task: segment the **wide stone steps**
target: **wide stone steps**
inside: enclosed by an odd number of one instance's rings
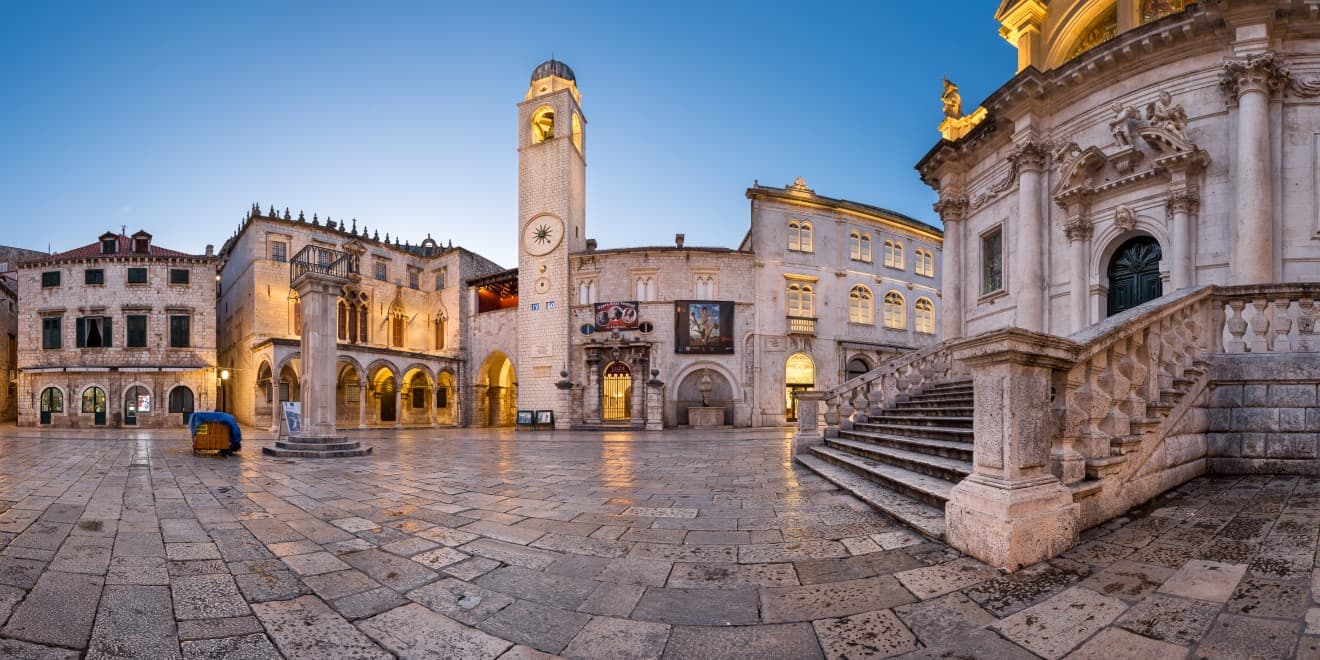
[[[825,443],[827,446],[845,451],[853,455],[935,477],[954,484],[971,473],[973,468],[970,460],[962,460],[915,451],[900,449],[854,440],[839,438],[828,438]]]
[[[855,421],[851,429],[843,428],[807,453],[797,457],[798,461],[840,487],[925,535],[940,540],[944,538],[943,510],[954,485],[972,472],[973,440],[973,392],[970,380],[929,385],[925,390]]]
[[[859,430],[840,431],[840,437],[865,443],[885,446],[937,456],[941,456],[971,462],[974,448],[970,443],[959,441],[939,440],[870,432]]]
[[[894,491],[933,506],[942,506],[947,500],[953,483],[948,481],[883,462],[862,457],[850,452],[826,446],[812,447],[815,454],[830,462],[853,471],[864,477],[889,488]]]
[[[812,455],[797,456],[798,461],[827,480],[871,506],[886,513],[905,525],[936,541],[945,541],[945,524],[943,508],[930,505],[897,493],[866,478],[849,469],[837,466],[822,458]]]

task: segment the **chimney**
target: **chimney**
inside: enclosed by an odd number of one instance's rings
[[[597,248],[597,240],[593,238],[586,239],[586,250],[589,252],[594,252]]]
[[[685,238],[685,234],[677,233],[675,236],[676,247],[680,249],[684,247]]]
[[[214,256],[214,248],[213,244],[207,244],[205,247],[205,256],[209,257]]]

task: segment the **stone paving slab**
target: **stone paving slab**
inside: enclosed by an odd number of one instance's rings
[[[941,544],[917,536],[811,473],[783,466],[784,437],[772,431],[734,432],[727,442],[667,433],[606,442],[619,463],[603,464],[600,436],[567,433],[515,435],[475,430],[394,432],[374,441],[378,454],[349,461],[273,460],[253,454],[222,461],[192,456],[186,440],[169,438],[120,443],[59,431],[38,442],[8,438],[0,426],[6,456],[0,474],[0,657],[55,657],[128,653],[157,657],[240,658],[438,655],[437,639],[483,640],[467,655],[510,658],[575,657],[925,657],[1144,656],[1230,657],[1255,653],[1320,659],[1320,569],[1314,561],[1320,537],[1320,477],[1220,476],[1193,480],[1149,504],[1083,534],[1082,544],[1056,559],[1005,576]],[[511,459],[498,468],[488,460],[489,442],[501,442]]]

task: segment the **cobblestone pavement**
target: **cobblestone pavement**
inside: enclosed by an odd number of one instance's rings
[[[1313,570],[1320,517],[1320,478],[1200,478],[1121,520],[1086,533],[1083,544],[1061,557],[1006,577],[938,543],[925,542],[791,462],[785,433],[589,435],[406,431],[373,441],[375,456],[334,461],[262,458],[254,441],[236,458],[193,457],[181,434],[132,440],[10,429],[0,431],[0,658],[275,658],[502,657],[696,658],[931,657],[1320,657],[1320,573]]]

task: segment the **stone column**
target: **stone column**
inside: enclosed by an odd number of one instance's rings
[[[1172,221],[1171,238],[1172,258],[1171,267],[1174,290],[1195,286],[1194,256],[1195,248],[1191,241],[1190,216],[1200,202],[1195,193],[1187,191],[1180,191],[1170,196],[1167,206]]]
[[[335,437],[336,336],[337,302],[340,290],[346,280],[340,276],[310,270],[298,277],[292,284],[301,302],[301,360],[302,368],[301,401],[302,431],[296,436],[312,438]]]
[[[588,354],[586,376],[586,401],[584,415],[586,424],[598,424],[602,421],[601,398],[601,384],[600,375],[601,361],[598,355],[593,352]]]
[[[822,444],[823,436],[820,426],[820,407],[826,396],[825,392],[813,391],[799,391],[794,394],[797,401],[797,430],[793,438],[793,449],[795,454],[805,454],[810,453],[810,447]]]
[[[1076,344],[1055,336],[1009,328],[974,337],[953,347],[954,358],[971,367],[974,385],[974,446],[973,473],[953,488],[946,509],[947,538],[950,545],[989,564],[1005,570],[1014,570],[1060,554],[1078,541],[1079,511],[1070,491],[1048,470],[1053,439],[1050,419],[1051,371],[1071,366]]]
[[[396,380],[396,384],[394,392],[395,406],[395,414],[394,429],[400,429],[404,427],[402,422],[405,412],[402,403],[402,396],[403,382]]]
[[[1081,216],[1076,216],[1069,219],[1065,227],[1065,233],[1069,241],[1069,259],[1071,272],[1070,295],[1071,329],[1073,333],[1079,331],[1089,326],[1088,307],[1088,295],[1089,291],[1088,280],[1090,269],[1090,244],[1094,226],[1088,218]]]
[[[1236,100],[1238,106],[1236,160],[1234,164],[1235,225],[1233,271],[1233,284],[1253,284],[1273,282],[1275,265],[1272,195],[1273,191],[1269,104],[1271,96],[1281,88],[1285,75],[1275,62],[1273,53],[1267,53],[1225,60],[1222,87],[1231,100]]]
[[[664,383],[658,379],[658,372],[646,382],[646,431],[659,431],[663,430]]]
[[[1048,158],[1047,147],[1037,140],[1028,140],[1018,145],[1008,157],[1017,169],[1019,180],[1017,222],[1009,225],[1009,232],[1014,238],[1016,249],[1004,258],[1012,267],[1008,285],[1015,293],[1016,315],[1015,326],[1037,332],[1044,331],[1045,239],[1047,235],[1042,208],[1042,185],[1043,171]]]
[[[366,428],[367,410],[367,400],[371,394],[368,392],[365,381],[360,376],[359,381],[359,417],[357,426],[360,430]]]
[[[941,285],[942,289],[941,312],[943,316],[941,324],[942,339],[946,341],[963,337],[964,293],[964,273],[963,264],[967,260],[966,247],[963,240],[964,222],[968,208],[968,198],[959,192],[941,195],[940,201],[933,206],[944,224],[944,239],[941,255]]]

